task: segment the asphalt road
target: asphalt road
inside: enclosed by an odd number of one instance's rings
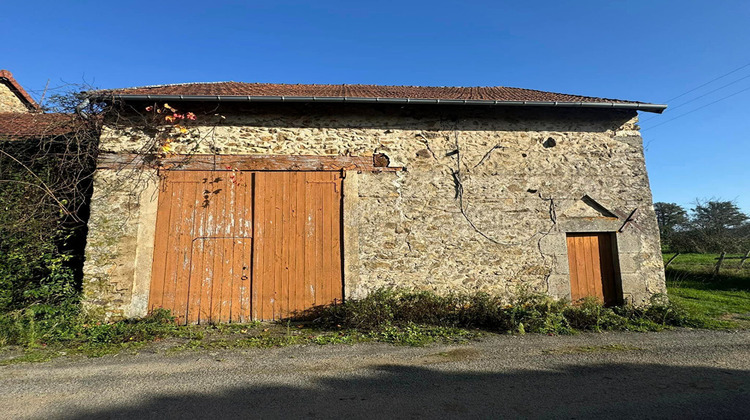
[[[464,345],[439,345],[417,348],[377,344],[313,346],[212,352],[146,353],[90,359],[59,359],[46,363],[0,367],[0,418],[14,418],[423,418],[690,418],[733,419],[750,418],[750,331],[724,332],[680,330],[658,333],[622,333],[584,334],[570,337],[526,336],[496,336]]]

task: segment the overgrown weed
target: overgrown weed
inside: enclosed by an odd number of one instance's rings
[[[575,305],[543,295],[523,291],[509,301],[483,293],[443,296],[428,292],[416,292],[394,289],[381,289],[362,299],[348,301],[342,304],[318,308],[300,316],[300,319],[308,319],[321,328],[344,328],[378,334],[384,337],[393,337],[396,331],[405,336],[416,325],[452,329],[477,329],[494,332],[511,333],[573,334],[579,331],[592,331],[596,332],[612,330],[657,331],[671,327],[697,327],[702,328],[715,326],[702,319],[690,315],[682,308],[669,302],[664,295],[656,295],[649,306],[637,307],[629,305],[615,307],[605,307],[594,299],[585,299]]]
[[[380,289],[362,299],[351,299],[342,304],[315,308],[290,319],[274,323],[225,324],[201,326],[178,326],[167,310],[158,310],[143,319],[103,323],[93,321],[82,316],[75,305],[68,307],[39,307],[0,315],[0,346],[16,345],[24,349],[23,355],[0,363],[11,363],[46,360],[64,354],[94,357],[130,351],[135,352],[150,342],[171,337],[167,351],[180,351],[196,349],[261,348],[314,344],[350,344],[371,341],[413,346],[421,346],[436,342],[458,343],[476,339],[489,332],[515,334],[537,333],[553,335],[591,331],[596,332],[613,330],[656,331],[672,327],[722,328],[727,325],[693,316],[662,296],[656,296],[649,306],[604,307],[594,299],[586,299],[574,305],[542,295],[521,291],[511,302],[484,293],[443,295],[394,289]]]

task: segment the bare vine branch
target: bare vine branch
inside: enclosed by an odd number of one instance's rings
[[[5,151],[0,149],[0,153],[6,156],[18,164],[22,167],[36,179],[40,183],[39,187],[52,199],[57,203],[60,209],[65,215],[73,217],[77,220],[81,220],[71,212],[68,209],[57,197],[47,184],[32,170],[26,165],[18,159]]]

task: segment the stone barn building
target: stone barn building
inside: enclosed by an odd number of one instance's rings
[[[383,286],[446,293],[483,292],[508,297],[524,289],[572,300],[593,295],[608,304],[644,303],[665,289],[659,239],[637,120],[639,111],[663,112],[664,105],[500,87],[405,87],[361,85],[292,85],[222,82],[155,86],[93,92],[91,98],[109,104],[95,176],[84,273],[84,296],[88,308],[108,318],[142,316],[155,308],[167,308],[182,322],[233,322],[278,319],[315,306],[363,296]]]

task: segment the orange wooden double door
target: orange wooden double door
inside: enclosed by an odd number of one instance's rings
[[[567,238],[571,291],[571,300],[575,302],[585,297],[591,296],[595,297],[606,305],[614,305],[619,303],[619,295],[617,291],[617,282],[614,256],[613,239],[611,233],[568,233]]]
[[[341,238],[342,180],[341,172],[306,172],[170,171],[161,179],[149,305],[149,309],[168,308],[180,323],[208,323],[279,319],[315,306],[341,301],[343,297]]]

